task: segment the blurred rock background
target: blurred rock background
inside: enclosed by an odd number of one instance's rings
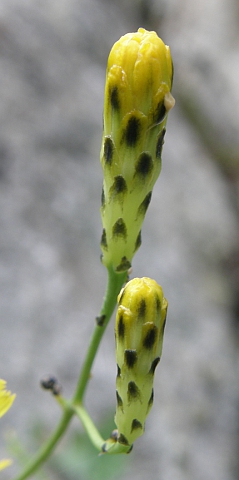
[[[30,448],[32,431],[39,421],[47,430],[54,427],[60,413],[52,397],[40,389],[39,381],[48,372],[57,375],[67,397],[72,394],[104,291],[106,273],[99,260],[101,228],[99,211],[102,177],[99,156],[101,137],[105,67],[110,47],[120,36],[141,26],[156,31],[171,48],[175,68],[174,93],[176,106],[169,116],[161,177],[156,185],[143,230],[143,243],[133,262],[133,276],[152,276],[163,286],[169,305],[163,357],[156,376],[154,407],[147,421],[145,434],[136,442],[132,454],[127,458],[124,478],[132,480],[234,480],[239,478],[238,446],[239,404],[238,367],[239,273],[239,88],[239,4],[236,0],[14,0],[1,0],[0,11],[0,355],[1,377],[8,381],[8,387],[18,395],[13,408],[1,421],[1,457],[7,455],[3,434],[13,429],[22,443]],[[86,398],[88,408],[98,423],[114,410],[115,396],[114,332],[112,321],[97,357]],[[74,477],[67,472],[46,468],[44,478],[70,480],[77,478],[88,480],[87,471],[82,475],[79,464],[79,475]],[[94,480],[100,479],[101,459],[97,456]],[[18,470],[16,463],[1,478],[10,479]],[[74,421],[71,431],[81,430],[80,424]],[[112,478],[121,478],[116,470]]]

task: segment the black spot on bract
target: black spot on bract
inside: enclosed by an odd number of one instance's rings
[[[172,81],[171,85],[172,87],[174,76],[174,65],[172,61],[171,65],[172,63]]]
[[[105,229],[103,229],[101,239],[101,243],[100,241],[101,247],[103,247],[106,251],[108,248],[107,240],[106,236],[106,232]]]
[[[125,255],[123,258],[122,256],[121,263],[116,267],[116,271],[118,272],[121,272],[129,270],[131,267],[131,263],[127,258]]]
[[[167,312],[166,314],[163,325],[162,330],[162,334],[164,334],[165,326],[166,326]]]
[[[117,328],[118,332],[118,336],[120,340],[122,339],[123,341],[125,332],[125,326],[123,318],[123,315],[120,315],[118,322]]]
[[[164,119],[166,113],[166,109],[164,105],[164,103],[163,101],[159,103],[154,113],[154,123],[158,124],[162,122]]]
[[[140,128],[141,130],[140,120],[136,117],[132,116],[129,120],[125,131],[124,134],[123,139],[126,142],[127,146],[131,147],[135,146],[140,136]]]
[[[119,97],[118,88],[119,87],[115,86],[110,89],[110,99],[111,105],[113,109],[118,110],[120,109],[120,102]]]
[[[118,438],[118,442],[124,445],[129,445],[129,443],[126,437],[122,434],[120,434]]]
[[[160,133],[157,140],[156,149],[156,158],[161,158],[162,150],[164,142],[164,137],[166,132],[166,128],[164,127]]]
[[[116,398],[118,407],[123,407],[123,403],[122,399],[119,394],[117,390],[116,391]]]
[[[159,314],[161,309],[161,302],[159,297],[156,293],[155,297],[155,301],[156,309],[157,314]]]
[[[143,177],[144,179],[149,175],[153,168],[153,162],[152,158],[150,154],[146,152],[142,152],[144,153],[141,153],[136,163],[135,168],[135,175],[137,175]]]
[[[121,369],[117,363],[117,377],[120,377],[121,375]]]
[[[140,391],[135,382],[131,381],[128,384],[128,390],[127,392],[128,396],[128,400],[130,401],[135,400],[140,398]]]
[[[107,449],[106,451],[107,443],[106,442],[102,445],[101,449],[102,453],[106,453]]]
[[[114,145],[112,140],[110,137],[106,137],[104,143],[104,154],[105,162],[109,165],[111,165],[113,156],[114,149]]]
[[[157,336],[157,328],[154,324],[148,331],[143,341],[143,344],[144,348],[148,349],[148,350],[152,349],[156,340]]]
[[[142,425],[141,422],[136,419],[135,418],[132,422],[131,427],[131,434],[134,430],[141,429],[142,431],[143,427]]]
[[[125,193],[127,190],[127,185],[125,180],[123,176],[121,175],[119,175],[114,178],[114,182],[110,190],[110,194],[112,195],[116,194],[114,195]]]
[[[137,217],[140,216],[145,216],[147,210],[151,200],[152,194],[152,192],[149,192],[146,196],[143,201],[140,205],[137,212]]]
[[[125,180],[123,176],[121,175],[119,175],[115,177],[115,183],[114,181],[115,187],[115,189],[117,193],[123,193],[127,191],[127,185]]]
[[[153,375],[158,364],[160,360],[160,357],[156,357],[154,361],[152,362],[151,367],[149,371],[150,372],[148,373]]]
[[[129,369],[133,368],[137,360],[137,354],[136,350],[125,350],[124,355],[125,362],[127,366]]]
[[[102,187],[101,198],[101,207],[104,208],[105,204],[105,193],[103,188]]]
[[[148,409],[151,408],[152,404],[153,404],[154,396],[154,390],[152,389],[151,395],[148,402]]]
[[[144,298],[142,299],[141,299],[139,303],[137,308],[137,312],[138,316],[142,319],[145,317],[146,311],[146,302]]]
[[[142,241],[141,236],[141,231],[140,231],[137,237],[135,244],[134,252],[136,252],[141,245]]]
[[[112,231],[113,237],[123,237],[126,241],[127,235],[127,229],[124,220],[121,218],[119,218],[115,223],[113,226]]]

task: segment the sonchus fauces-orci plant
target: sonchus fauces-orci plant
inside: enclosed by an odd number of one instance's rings
[[[128,282],[118,295],[118,308],[116,318],[115,334],[116,338],[116,353],[117,369],[116,388],[117,406],[115,420],[118,430],[117,441],[122,444],[131,446],[137,437],[143,434],[145,421],[153,403],[153,382],[155,369],[159,362],[162,352],[162,348],[168,301],[164,297],[162,289],[153,279],[146,278],[135,278]]]
[[[114,271],[122,272],[130,268],[133,256],[141,243],[141,226],[151,199],[152,191],[161,169],[161,155],[166,129],[167,113],[174,105],[174,100],[170,92],[172,87],[173,67],[169,47],[165,45],[155,32],[150,32],[141,28],[135,33],[129,33],[120,38],[113,46],[108,59],[106,74],[101,162],[104,175],[101,212],[103,227],[103,231],[101,240],[102,260],[106,268],[113,267]]]

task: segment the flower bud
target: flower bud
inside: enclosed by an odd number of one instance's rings
[[[167,309],[167,301],[164,297],[162,289],[153,279],[146,278],[135,278],[127,283],[118,296],[118,306],[115,331],[116,341],[116,353],[117,369],[116,388],[117,406],[115,420],[118,430],[118,443],[131,446],[137,437],[143,434],[145,419],[152,406],[153,400],[153,385],[154,373],[161,356]]]
[[[149,32],[141,28],[137,32],[124,35],[119,41],[115,43],[109,55],[106,76],[104,110],[104,124],[101,154],[101,162],[104,175],[101,212],[103,227],[101,246],[103,254],[102,262],[108,267],[112,266],[117,271],[121,272],[130,268],[132,258],[141,243],[141,228],[143,220],[151,199],[152,189],[157,179],[161,169],[161,155],[166,129],[167,113],[174,104],[174,100],[170,92],[172,87],[173,68],[169,47],[165,45],[155,32]]]

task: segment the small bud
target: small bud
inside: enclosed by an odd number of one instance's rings
[[[139,32],[126,34],[115,43],[109,55],[106,76],[104,111],[104,126],[101,153],[101,160],[104,176],[101,212],[103,227],[101,246],[103,254],[102,260],[106,267],[112,266],[117,271],[129,270],[133,256],[140,244],[140,233],[145,214],[150,201],[153,187],[161,170],[161,155],[166,129],[167,114],[174,104],[174,100],[170,92],[172,87],[173,68],[169,47],[165,45],[155,32],[149,32],[140,27]]]
[[[56,377],[50,375],[41,380],[40,385],[41,383],[42,388],[49,390],[56,396],[60,395],[61,393],[62,388],[58,381]]]
[[[118,442],[128,446],[132,445],[136,438],[143,434],[144,430],[145,419],[153,404],[153,385],[154,373],[161,356],[167,309],[167,301],[164,297],[162,289],[154,280],[147,277],[131,279],[121,291],[118,297],[118,306],[115,331],[116,341],[116,357],[117,365],[116,394],[117,404],[115,420],[118,430]]]

